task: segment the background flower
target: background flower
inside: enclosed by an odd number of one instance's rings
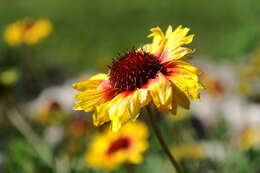
[[[50,21],[46,19],[39,19],[35,21],[34,21],[30,19],[23,19],[25,20],[18,21],[7,26],[7,27],[4,34],[5,41],[11,46],[15,46],[20,44],[23,43],[28,45],[32,45],[37,43],[46,37],[51,33],[52,29],[52,25]]]
[[[129,122],[119,130],[119,131],[115,133],[108,129],[102,133],[96,135],[90,145],[86,154],[85,160],[86,162],[86,166],[92,167],[97,169],[100,168],[104,169],[111,170],[118,168],[120,164],[125,163],[140,164],[143,160],[143,152],[148,148],[148,144],[147,140],[148,136],[148,130],[145,124],[140,122],[133,123]]]

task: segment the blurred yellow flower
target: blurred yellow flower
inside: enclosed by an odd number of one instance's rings
[[[190,103],[189,98],[196,100],[200,100],[200,96],[199,89],[203,88],[198,79],[198,75],[202,73],[201,70],[184,61],[190,58],[185,55],[193,52],[193,50],[181,46],[191,43],[194,35],[186,36],[190,29],[179,26],[174,32],[169,25],[165,35],[159,27],[150,29],[152,33],[148,37],[153,37],[153,44],[148,44],[139,49],[134,49],[122,56],[117,60],[113,62],[108,74],[98,74],[86,81],[75,83],[73,87],[81,92],[74,97],[77,99],[74,110],[83,110],[86,112],[94,111],[93,119],[96,126],[102,125],[104,122],[112,121],[112,130],[116,131],[125,123],[130,120],[135,120],[140,113],[140,109],[148,105],[151,101],[155,104],[159,111],[176,113],[178,104],[188,110]]]
[[[4,33],[4,38],[8,45],[13,46],[15,46],[23,43],[27,45],[32,45],[37,43],[48,36],[52,31],[52,25],[50,21],[46,19],[41,19],[34,21],[29,19],[25,19],[21,21],[18,21],[7,26]]]
[[[148,144],[147,140],[148,136],[148,130],[145,124],[140,122],[132,123],[134,122],[129,122],[118,131],[115,133],[108,129],[104,132],[96,135],[92,141],[85,156],[85,161],[87,166],[98,169],[113,170],[119,167],[123,163],[127,163],[138,164],[142,162],[143,158],[142,153],[148,148]]]
[[[7,86],[14,84],[18,81],[19,77],[20,76],[18,71],[15,69],[9,69],[7,70],[6,70],[0,73],[0,83]]]
[[[247,128],[243,131],[242,132],[239,138],[238,144],[239,148],[239,149],[243,150],[247,150],[257,144],[260,144],[260,128],[258,127],[249,127]]]
[[[203,146],[199,143],[194,143],[190,144],[186,144],[178,146],[173,147],[172,149],[172,153],[175,157],[179,161],[187,159],[199,159],[204,157],[205,153]]]

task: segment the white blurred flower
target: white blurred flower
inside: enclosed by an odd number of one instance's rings
[[[44,137],[45,141],[47,141],[48,144],[53,147],[54,146],[60,142],[61,142],[61,141],[64,137],[65,133],[64,132],[64,128],[63,126],[53,125],[54,126],[49,126],[45,129],[44,133]]]
[[[71,84],[76,81],[75,79],[68,81],[62,85],[52,86],[43,90],[36,99],[33,100],[26,105],[26,108],[28,108],[28,111],[32,119],[33,118],[34,118],[39,114],[51,108],[53,104],[57,105],[64,113],[69,114],[75,113],[72,109],[74,105],[74,100],[73,96],[77,94],[77,91],[71,87]],[[91,75],[91,73],[87,73],[82,77],[83,78],[88,79]],[[77,80],[78,81],[80,81],[81,77]]]
[[[73,90],[69,84],[67,86],[66,84],[62,86],[56,86],[45,89],[40,95],[38,95],[40,96],[30,103],[29,104],[28,108],[30,108],[30,111],[33,115],[36,111],[37,112],[48,105],[55,102],[56,103],[58,103],[62,110],[63,110],[66,112],[72,112],[73,104],[73,94],[74,96],[76,92]]]
[[[218,121],[220,117],[221,113],[223,113],[222,109],[222,105],[230,99],[235,92],[236,80],[234,66],[228,63],[219,63],[207,60],[201,59],[194,62],[194,63],[205,71],[201,76],[200,75],[202,83],[205,87],[205,91],[202,91],[201,96],[201,101],[193,104],[191,109],[196,117],[200,119],[206,127],[206,128],[210,128],[215,126]]]
[[[192,104],[192,110],[196,116],[201,120],[206,128],[218,128],[217,125],[218,120],[221,118],[227,121],[229,126],[229,133],[232,135],[236,135],[243,129],[250,126],[260,125],[260,104],[251,103],[239,94],[238,90],[239,79],[238,81],[239,75],[236,70],[234,65],[227,63],[220,63],[207,61],[203,60],[204,61],[197,61],[193,64],[195,64],[204,70],[204,84],[202,75],[202,82],[205,86],[206,90],[202,92],[201,97],[201,101],[196,103]],[[216,87],[215,91],[214,84],[221,85]]]

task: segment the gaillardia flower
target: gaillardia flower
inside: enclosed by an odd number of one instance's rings
[[[37,43],[48,36],[51,33],[52,29],[52,25],[50,21],[46,19],[41,19],[34,21],[29,19],[25,19],[21,21],[18,21],[7,26],[7,27],[4,33],[4,38],[8,45],[13,46],[15,46],[23,43],[27,45],[32,45]]]
[[[134,120],[139,116],[140,109],[148,105],[151,101],[155,104],[159,111],[170,112],[176,114],[177,104],[188,109],[190,104],[189,98],[196,100],[200,99],[199,89],[203,88],[198,79],[201,70],[184,61],[190,58],[185,55],[193,52],[193,50],[181,46],[191,42],[194,35],[187,36],[189,29],[179,26],[174,32],[169,25],[165,35],[158,26],[151,29],[151,34],[147,37],[153,37],[153,42],[139,49],[130,51],[112,63],[108,74],[98,74],[86,81],[76,83],[72,87],[82,92],[75,96],[77,100],[74,110],[94,111],[93,117],[94,125],[99,126],[108,121],[112,121],[112,130],[115,131],[119,129],[121,125],[129,120]]]
[[[129,122],[118,131],[115,133],[108,129],[102,133],[96,135],[92,141],[88,150],[85,156],[85,162],[87,166],[98,169],[113,170],[119,167],[123,163],[127,163],[138,164],[142,162],[143,158],[142,153],[148,148],[148,144],[147,140],[148,136],[148,130],[145,124],[140,122],[132,123],[134,122]]]

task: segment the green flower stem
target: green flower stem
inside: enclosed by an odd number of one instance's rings
[[[183,170],[182,172],[181,168],[177,162],[174,157],[171,153],[169,149],[162,136],[162,134],[153,116],[153,111],[152,111],[150,106],[151,105],[147,106],[148,116],[150,120],[152,127],[156,135],[156,136],[160,143],[165,153],[168,157],[171,163],[175,169],[177,173],[183,173]]]
[[[44,142],[41,139],[33,130],[23,117],[24,116],[20,115],[16,109],[14,109],[7,113],[7,117],[14,126],[23,134],[25,138],[32,146],[38,153],[40,158],[55,172],[56,172],[54,163],[54,158],[52,153],[48,145]]]

